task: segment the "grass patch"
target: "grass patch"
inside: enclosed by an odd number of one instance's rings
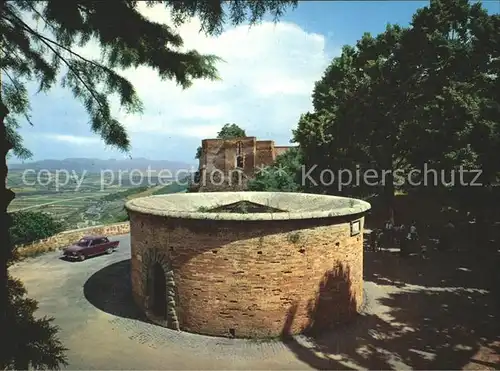
[[[293,232],[289,234],[288,237],[289,242],[294,243],[294,244],[298,242],[300,242],[299,241],[301,237],[300,232]]]
[[[15,253],[17,257],[21,258],[22,259],[30,258],[34,258],[39,256],[45,253],[50,252],[57,251],[62,249],[62,247],[56,247],[52,245],[48,246],[35,244],[30,246],[30,245],[16,249]]]
[[[142,187],[137,187],[124,190],[124,191],[112,193],[102,197],[102,201],[113,201],[121,199],[125,199],[132,195],[144,192],[149,189],[146,185]]]
[[[287,211],[268,206],[247,201],[239,201],[234,203],[223,205],[221,205],[209,208],[205,207],[201,207],[197,210],[203,212],[224,213],[272,213],[285,212]]]
[[[186,184],[178,184],[182,182],[174,182],[172,183],[164,186],[154,191],[153,194],[154,195],[170,194],[175,193],[184,192],[188,189],[188,185]]]
[[[147,197],[155,194],[155,192],[164,187],[160,186],[154,186],[156,187],[152,187],[142,192],[135,193],[127,197],[127,200],[129,200],[142,197]]]

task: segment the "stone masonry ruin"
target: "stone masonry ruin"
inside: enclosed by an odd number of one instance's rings
[[[126,206],[130,216],[132,287],[134,300],[153,323],[173,329],[208,335],[261,338],[300,333],[310,330],[323,330],[351,319],[360,309],[363,296],[363,237],[364,214],[371,206],[362,200],[332,196],[297,193],[249,192],[221,192],[217,193],[189,193],[154,196],[130,200]]]
[[[254,177],[256,171],[266,166],[272,165],[278,156],[284,153],[295,146],[278,146],[271,140],[259,140],[255,137],[243,137],[231,139],[203,139],[201,145],[201,152],[199,160],[199,178],[196,185],[192,185],[192,190],[196,190],[200,192],[221,191],[240,191],[246,189],[248,180]]]

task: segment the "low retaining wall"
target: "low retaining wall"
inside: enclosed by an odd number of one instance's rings
[[[129,233],[130,229],[130,225],[129,222],[125,222],[116,224],[106,225],[94,226],[81,229],[65,231],[53,236],[29,244],[16,246],[17,253],[20,258],[24,258],[40,254],[44,252],[53,251],[63,248],[73,243],[86,235],[119,235]]]

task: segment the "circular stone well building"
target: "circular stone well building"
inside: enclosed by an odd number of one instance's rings
[[[153,322],[170,328],[207,335],[239,337],[271,337],[283,334],[296,334],[307,330],[324,329],[349,320],[361,307],[363,295],[363,237],[364,213],[370,208],[370,204],[361,200],[332,196],[297,193],[250,192],[216,192],[212,193],[182,193],[134,199],[126,204],[130,217],[132,284],[134,300]]]

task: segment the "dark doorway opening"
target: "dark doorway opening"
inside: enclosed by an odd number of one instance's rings
[[[238,168],[242,168],[244,167],[244,163],[243,156],[237,156],[236,163],[236,167]]]
[[[167,310],[166,309],[167,304],[166,299],[167,299],[166,294],[167,294],[166,287],[166,280],[165,273],[162,266],[158,263],[155,263],[153,267],[153,281],[152,310],[154,315],[163,319],[166,319]]]
[[[243,144],[240,140],[238,143],[237,141],[236,158],[236,167],[238,168],[242,168],[244,167],[243,148]]]

